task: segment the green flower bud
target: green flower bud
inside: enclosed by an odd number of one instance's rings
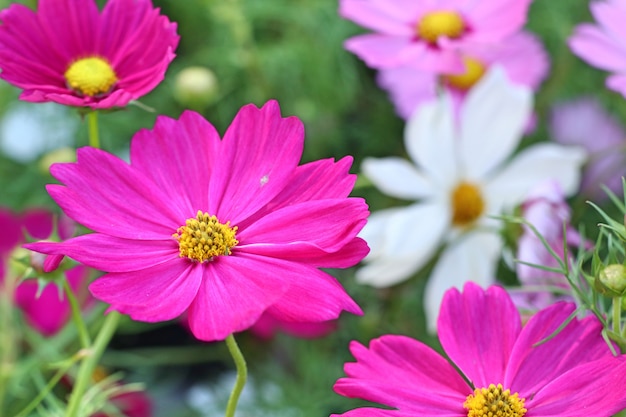
[[[179,103],[187,107],[200,110],[213,103],[218,98],[218,81],[216,75],[208,68],[197,66],[192,66],[184,69],[178,73],[175,79],[175,85],[174,96]]]
[[[38,167],[40,171],[44,174],[48,174],[50,167],[53,163],[57,163],[76,162],[76,154],[74,149],[67,147],[63,147],[50,152],[46,154],[39,160]]]
[[[610,297],[620,297],[626,294],[626,266],[619,264],[611,264],[603,268],[594,281],[594,286],[600,293]]]

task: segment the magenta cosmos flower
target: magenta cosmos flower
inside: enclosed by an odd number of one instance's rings
[[[359,408],[341,415],[353,417],[408,417],[412,416],[437,417],[480,417],[484,416],[521,417],[557,416],[566,417],[607,417],[626,407],[626,390],[620,388],[626,383],[626,361],[624,356],[614,357],[601,335],[602,326],[595,317],[573,320],[552,339],[536,346],[554,332],[576,308],[574,304],[561,302],[539,312],[522,328],[519,314],[505,291],[497,286],[484,291],[474,283],[467,283],[462,294],[456,289],[449,290],[445,295],[440,314],[438,327],[441,344],[452,363],[423,343],[404,336],[386,335],[372,341],[368,349],[355,341],[350,345],[357,362],[344,365],[347,378],[338,379],[334,390],[340,394],[384,404],[395,409]]]
[[[491,44],[502,40],[518,31],[525,23],[530,0],[484,0],[480,1],[464,0],[436,0],[426,1],[404,0],[340,0],[339,15],[376,32],[352,37],[345,44],[346,49],[355,54],[373,68],[390,68],[406,65],[432,72],[462,73],[464,69],[462,58],[458,51],[471,44]]]
[[[471,88],[494,66],[501,66],[512,84],[527,86],[536,90],[547,75],[549,67],[549,58],[543,47],[537,38],[530,33],[521,31],[498,43],[489,45],[484,44],[468,45],[459,51],[462,57],[466,71],[461,74],[440,74],[418,69],[413,66],[409,65],[381,70],[378,75],[378,82],[381,87],[388,91],[398,114],[405,119],[409,118],[422,102],[434,100],[440,93],[442,88],[449,92],[451,96],[457,104],[461,102]]]
[[[42,239],[49,238],[57,225],[56,232],[62,240],[69,237],[74,233],[74,224],[63,216],[56,220],[51,212],[45,209],[30,209],[21,214],[14,213],[6,209],[0,208],[0,269],[0,287],[4,285],[10,255],[25,241],[24,232],[31,238]],[[71,314],[71,306],[57,285],[48,284],[42,291],[35,280],[25,280],[15,288],[13,298],[16,305],[22,312],[27,323],[33,328],[45,336],[50,336],[56,333],[66,324]],[[87,286],[89,271],[85,266],[77,266],[68,270],[64,273],[72,289],[82,305],[86,306],[91,300],[87,291]],[[34,265],[56,267],[63,257],[49,256],[44,260],[40,253],[31,260]]]
[[[0,78],[24,90],[20,97],[23,101],[44,102],[51,101],[70,106],[81,106],[98,109],[124,106],[151,91],[163,78],[168,65],[174,57],[174,52],[179,40],[175,25],[153,7],[150,0],[109,0],[100,14],[94,0],[39,0],[37,13],[20,4],[14,4],[0,13]]]
[[[322,160],[298,166],[304,143],[303,125],[296,117],[281,118],[278,104],[271,100],[260,110],[251,105],[243,107],[221,140],[214,127],[195,112],[185,112],[178,121],[163,117],[158,118],[154,130],[142,130],[132,139],[129,164],[101,150],[90,148],[78,149],[76,163],[52,165],[51,174],[64,185],[48,185],[48,192],[70,217],[96,232],[59,243],[34,243],[26,247],[48,254],[64,254],[84,264],[108,272],[90,286],[92,293],[115,309],[141,321],[154,322],[172,319],[187,311],[190,329],[198,339],[219,340],[252,326],[265,311],[282,320],[294,322],[317,322],[336,318],[342,310],[360,314],[360,309],[333,277],[317,268],[349,267],[361,260],[369,251],[365,242],[356,236],[366,222],[368,210],[363,198],[348,198],[356,178],[348,173],[352,159]]]
[[[607,1],[594,1],[589,4],[592,14],[597,21],[598,26],[586,23],[578,25],[568,42],[570,47],[573,52],[588,63],[595,67],[615,73],[606,79],[606,86],[611,89],[620,93],[626,98],[626,28],[623,23],[626,19],[626,0],[609,0]]]

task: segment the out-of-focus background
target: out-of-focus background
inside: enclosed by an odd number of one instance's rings
[[[126,158],[131,136],[141,128],[151,128],[157,115],[177,117],[188,107],[200,112],[223,133],[240,107],[251,102],[259,106],[270,99],[278,99],[284,116],[295,115],[305,123],[306,141],[303,162],[323,158],[354,157],[353,173],[358,173],[360,163],[365,156],[404,156],[403,131],[405,122],[396,115],[390,99],[376,84],[375,72],[341,46],[346,39],[365,30],[337,16],[338,0],[152,0],[173,21],[177,22],[181,41],[163,83],[141,100],[142,105],[100,115],[101,147]],[[367,341],[386,333],[399,333],[423,340],[437,348],[435,337],[427,335],[421,303],[425,280],[418,277],[389,289],[379,290],[356,284],[353,271],[332,271],[366,313],[363,317],[345,315],[338,321],[336,330],[321,338],[301,339],[280,333],[266,340],[247,332],[237,337],[250,368],[250,380],[238,411],[238,416],[327,416],[365,403],[335,395],[331,386],[343,373],[343,363],[353,360],[347,348],[351,340]],[[124,372],[126,380],[145,382],[157,417],[221,416],[234,379],[233,366],[223,343],[198,343],[178,322],[150,325],[125,321],[102,362],[110,370]],[[63,156],[63,148],[87,145],[87,126],[77,111],[54,104],[34,104],[17,101],[19,90],[3,82],[0,86],[0,204],[18,212],[34,206],[57,210],[43,187],[54,180],[46,173],[50,160]],[[548,139],[547,120],[552,105],[583,96],[593,96],[620,121],[626,122],[626,104],[621,96],[604,88],[605,73],[590,67],[574,56],[565,43],[575,24],[592,20],[585,0],[554,1],[537,0],[531,6],[527,29],[540,37],[551,57],[551,71],[536,97],[537,129],[523,141],[523,145]],[[393,200],[360,180],[353,194],[366,197],[372,211],[407,202]],[[593,210],[575,198],[572,204],[575,209],[575,222],[595,223],[598,219]],[[7,7],[10,2],[3,0],[0,7]]]

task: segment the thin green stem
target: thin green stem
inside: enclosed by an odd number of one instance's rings
[[[115,332],[121,316],[119,313],[114,311],[108,314],[97,336],[93,345],[89,351],[86,357],[81,363],[75,383],[69,401],[68,407],[66,413],[66,417],[76,417],[78,414],[81,400],[91,381],[93,376],[93,372],[98,362],[110,340]]]
[[[70,304],[72,317],[73,321],[77,328],[82,348],[87,349],[91,344],[91,340],[84,321],[82,317],[80,306],[69,284],[68,280],[63,280],[63,286],[68,300]]]
[[[92,111],[87,114],[89,133],[89,146],[96,148],[100,148],[100,144],[98,128],[98,115],[97,111]]]
[[[228,401],[225,417],[234,417],[238,401],[247,379],[247,367],[245,359],[238,346],[233,335],[231,333],[226,339],[226,344],[231,355],[235,363],[237,371],[237,376],[236,381]]]
[[[612,320],[612,326],[614,334],[621,335],[621,297],[614,297],[612,300],[612,310],[613,315]]]

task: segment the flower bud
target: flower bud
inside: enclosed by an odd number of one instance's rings
[[[600,293],[610,297],[620,297],[626,294],[626,266],[619,264],[611,264],[603,268],[596,278],[594,283],[596,288]]]
[[[63,147],[47,153],[39,160],[38,167],[40,171],[45,174],[49,173],[50,166],[54,163],[76,162],[76,154],[74,149],[69,147]]]
[[[194,109],[201,109],[211,104],[217,99],[218,93],[218,81],[213,71],[207,68],[198,66],[192,66],[184,69],[177,74],[175,81],[175,86],[174,95],[177,101],[184,106]]]

